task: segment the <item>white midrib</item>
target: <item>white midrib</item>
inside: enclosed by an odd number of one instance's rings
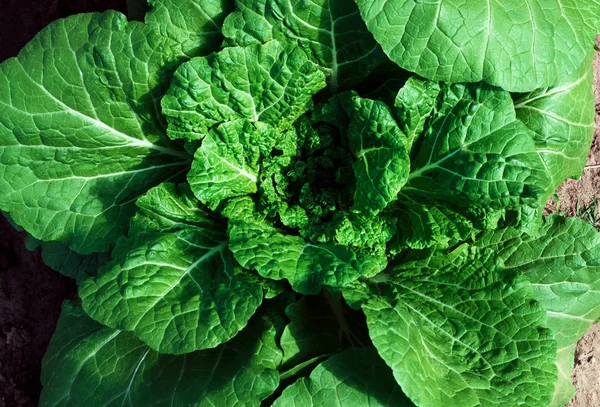
[[[526,109],[538,112],[539,114],[548,116],[552,118],[557,121],[561,122],[574,127],[587,128],[594,128],[594,123],[586,124],[573,122],[567,119],[549,111],[545,111],[536,107],[528,105],[522,105],[519,109]]]
[[[222,157],[216,154],[212,153],[213,156],[217,158],[226,165],[233,169],[240,174],[245,177],[249,179],[253,182],[257,182],[257,177],[252,174],[248,172],[243,168],[238,167],[228,161]]]
[[[420,177],[423,174],[435,168],[442,168],[441,165],[443,162],[449,159],[456,154],[462,151],[461,147],[456,149],[456,150],[441,159],[434,162],[431,162],[427,165],[415,171],[408,176],[407,184],[413,179]]]
[[[117,330],[103,341],[96,346],[86,357],[80,364],[77,370],[74,374],[70,382],[67,387],[67,389],[71,389],[77,377],[81,372],[89,360],[93,357],[105,346],[109,343],[117,336],[122,332]],[[53,406],[57,406],[63,401],[68,400],[70,393],[66,393],[63,399],[57,400],[57,403]]]
[[[127,145],[146,148],[158,151],[164,154],[170,155],[182,158],[189,159],[189,156],[184,152],[173,149],[160,146],[152,143],[147,140],[141,140],[130,136],[112,127],[97,119],[91,117],[71,108],[52,94],[43,86],[32,78],[22,65],[21,66],[23,71],[31,81],[33,83],[46,95],[68,113],[90,123],[95,126],[103,129],[123,139],[128,141]]]
[[[124,393],[123,401],[122,402],[121,407],[125,406],[125,402],[130,395],[133,384],[133,383],[142,364],[151,350],[149,347],[139,361],[134,371],[126,389]]]
[[[516,110],[525,107],[530,104],[540,99],[549,98],[554,95],[569,91],[574,88],[580,84],[585,80],[588,79],[588,73],[574,82],[561,87],[552,88],[535,96],[521,101],[514,106]]]

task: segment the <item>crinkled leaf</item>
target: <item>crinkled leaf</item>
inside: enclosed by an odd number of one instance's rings
[[[305,294],[319,294],[323,285],[336,287],[346,285],[362,276],[372,276],[382,269],[385,265],[378,256],[359,254],[347,246],[332,244],[313,244],[306,241],[301,237],[292,235],[286,235],[264,222],[230,222],[229,239],[229,247],[235,258],[244,268],[256,270],[263,277],[275,280],[288,279],[294,291]]]
[[[397,229],[395,224],[397,220],[395,217],[389,218],[383,215],[372,218],[366,218],[350,213],[337,212],[334,216],[331,227],[333,231],[333,238],[338,243],[359,248],[372,249],[375,253],[379,250],[385,251],[385,245],[396,233]]]
[[[204,138],[201,146],[196,152],[190,173],[188,173],[188,180],[194,194],[204,203],[212,207],[216,206],[220,201],[224,199],[253,193],[257,191],[257,180],[262,158],[271,151],[275,144],[277,136],[273,128],[260,122],[255,125],[245,119],[221,124],[218,128],[211,130],[208,136]]]
[[[531,132],[516,117],[510,93],[486,85],[443,85],[434,112],[429,116],[427,128],[416,140],[411,152],[411,171],[406,184],[401,191],[398,202],[411,217],[410,224],[424,224],[419,230],[432,230],[432,236],[421,236],[417,232],[406,242],[409,246],[422,247],[423,243],[431,241],[447,242],[457,237],[455,228],[450,220],[458,214],[460,218],[464,217],[480,230],[494,227],[502,214],[509,210],[518,210],[525,206],[532,208],[531,212],[541,211],[542,199],[552,188],[535,146]],[[441,209],[435,213],[429,213],[426,209],[433,205]],[[521,222],[531,226],[532,222]]]
[[[244,268],[255,270],[263,277],[275,280],[288,279],[294,291],[304,294],[318,294],[323,286],[341,287],[363,276],[372,276],[386,267],[385,256],[358,253],[348,246],[333,244],[311,244],[299,236],[285,234],[265,221],[263,216],[256,212],[254,202],[248,197],[232,199],[221,213],[229,219],[229,247],[235,258]]]
[[[429,79],[453,82],[475,82],[484,81],[510,91],[528,92],[539,88],[555,86],[574,79],[594,43],[600,11],[600,3],[596,0],[580,0],[577,4],[564,0],[528,0],[520,2],[507,2],[477,1],[466,3],[462,0],[415,1],[411,0],[357,0],[358,7],[369,29],[391,59],[402,67]]]
[[[285,0],[258,0],[250,2],[237,0],[237,11],[228,16],[223,27],[223,34],[237,45],[247,45],[266,42],[273,39],[298,44],[307,51],[312,60],[320,66],[328,76],[328,81],[333,94],[340,88],[347,88],[359,82],[370,74],[373,70],[387,59],[360,17],[356,4],[351,0],[317,0],[309,2]]]
[[[192,59],[178,68],[170,88],[162,103],[163,111],[169,123],[168,133],[171,138],[200,139],[204,137],[209,129],[221,123],[238,119],[246,119],[255,123],[261,121],[281,130],[286,129],[310,107],[312,96],[325,86],[325,76],[302,50],[289,44],[272,41],[262,45],[254,45],[246,47],[231,47],[205,57]]]
[[[397,232],[388,247],[392,253],[400,252],[408,246],[415,249],[422,249],[438,245],[443,247],[447,247],[466,238],[474,232],[473,224],[465,214],[436,201],[429,201],[425,203],[410,199],[406,196],[402,196],[402,205],[397,205],[395,214],[399,217]]]
[[[187,55],[191,57],[211,52],[218,49],[222,41],[221,27],[225,18],[232,8],[231,0],[148,0],[151,10],[146,14],[145,22],[159,30],[162,34],[171,38],[182,46]]]
[[[578,341],[593,324],[600,320],[600,235],[594,227],[578,219],[566,219],[556,216],[547,218],[538,236],[528,236],[511,229],[486,234],[482,239],[481,246],[489,247],[496,251],[503,260],[504,267],[522,273],[533,285],[535,297],[544,307],[548,315],[548,326],[553,332],[558,344],[558,359],[557,363],[559,375],[554,399],[550,406],[561,407],[570,400],[575,390],[572,384],[572,373],[575,347]]]
[[[42,363],[42,379],[43,389],[40,402],[40,406],[93,406],[97,407],[144,406],[162,406],[167,405],[201,407],[218,406],[226,407],[259,406],[261,401],[276,390],[279,380],[276,369],[281,359],[281,352],[276,346],[274,330],[270,323],[261,319],[253,319],[245,330],[229,342],[214,349],[199,351],[184,355],[170,355],[158,354],[128,332],[112,329],[99,324],[88,317],[79,306],[68,301],[64,305],[58,325]]]
[[[560,186],[565,179],[570,177],[575,178],[579,177],[585,165],[593,136],[594,122],[594,98],[592,90],[593,73],[589,59],[584,65],[578,79],[559,87],[542,89],[526,94],[515,95],[515,107],[517,116],[534,134],[534,138],[539,155],[543,162],[548,176],[552,181],[552,191]]]
[[[405,84],[399,91],[396,96],[394,104],[394,114],[397,118],[401,130],[408,138],[407,146],[411,146],[416,137],[422,133],[425,127],[427,119],[431,116],[434,111],[441,89],[440,85],[436,82],[425,80],[414,76],[409,78]]]
[[[395,381],[388,368],[373,347],[350,349],[335,355],[315,368],[309,377],[301,379],[285,389],[282,394],[274,403],[273,407],[337,406],[342,407],[368,406],[377,407],[413,407],[414,405],[404,394],[401,389]]]
[[[382,102],[363,99],[352,93],[347,93],[340,97],[343,106],[350,119],[347,136],[350,150],[356,158],[353,167],[357,183],[352,210],[368,217],[375,216],[396,198],[402,187],[407,181],[410,168],[410,164],[407,149],[407,137],[402,132],[393,116],[390,108]]]
[[[0,209],[9,212],[14,220],[36,238],[44,241],[56,240],[83,254],[108,250],[126,229],[135,209],[134,201],[151,187],[181,173],[189,163],[188,154],[166,143],[158,102],[168,82],[167,71],[183,57],[180,46],[144,24],[128,21],[121,13],[108,12],[101,14],[83,14],[56,21],[41,32],[17,56],[0,64],[0,205]]]
[[[447,406],[505,406],[510,405],[547,406],[556,380],[556,343],[550,331],[544,327],[545,316],[543,308],[534,300],[534,293],[529,282],[497,267],[493,252],[472,250],[464,244],[451,254],[436,254],[386,271],[387,277],[382,276],[377,278],[380,283],[371,285],[372,295],[362,307],[366,314],[371,338],[380,355],[393,370],[395,378],[409,397],[418,405]]]
[[[153,349],[163,353],[181,354],[201,349],[212,348],[231,339],[244,327],[262,301],[263,295],[262,288],[255,278],[241,269],[229,253],[225,223],[199,206],[188,187],[176,188],[174,184],[162,184],[140,199],[140,211],[133,220],[131,237],[120,241],[112,255],[112,260],[97,277],[85,280],[79,288],[84,308],[91,317],[111,327],[131,331]]]

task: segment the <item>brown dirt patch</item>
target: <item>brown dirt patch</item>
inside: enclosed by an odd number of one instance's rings
[[[560,202],[560,212],[564,211],[567,216],[575,216],[577,205],[581,208],[590,205],[595,199],[600,201],[600,53],[597,53],[594,62],[594,91],[596,107],[595,130],[595,136],[588,159],[587,166],[579,180],[568,180],[557,191]],[[577,389],[576,397],[564,407],[600,407],[600,323],[591,327],[584,337],[578,342],[575,354],[575,365],[573,373],[573,382]],[[551,212],[556,212],[556,203],[552,200],[546,208]],[[600,35],[597,39],[597,44],[600,45]]]

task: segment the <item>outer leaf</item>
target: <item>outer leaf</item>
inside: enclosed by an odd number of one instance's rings
[[[356,94],[345,94],[341,99],[343,106],[350,118],[350,122],[348,130],[348,140],[350,151],[357,157],[353,167],[357,182],[352,210],[370,217],[376,215],[395,199],[408,178],[410,164],[407,149],[407,137],[401,131],[388,106],[382,102],[359,98]]]
[[[155,27],[165,35],[179,43],[190,57],[209,53],[217,50],[222,40],[221,29],[224,20],[232,7],[231,0],[147,0],[151,8],[144,19],[146,23]]]
[[[586,162],[593,136],[595,110],[592,88],[593,74],[590,59],[584,65],[578,79],[560,87],[540,89],[531,93],[515,96],[515,107],[518,118],[522,121],[533,131],[538,152],[543,162],[547,173],[552,182],[552,192],[568,177],[579,178]]]
[[[198,206],[191,193],[185,188],[177,190],[173,184],[163,184],[141,199],[139,205],[142,209],[133,221],[131,237],[120,241],[112,256],[112,262],[96,277],[83,282],[79,290],[84,309],[93,318],[111,327],[131,331],[153,349],[163,353],[181,354],[200,349],[212,348],[231,339],[244,327],[262,301],[263,293],[260,285],[237,265],[227,248],[227,237],[224,223]]]
[[[437,102],[436,109],[429,119],[427,129],[416,141],[411,152],[411,172],[399,198],[399,203],[410,216],[412,225],[424,224],[419,230],[433,230],[432,236],[422,236],[414,232],[406,243],[413,247],[422,247],[423,242],[434,241],[447,242],[458,237],[454,226],[442,218],[466,217],[477,229],[488,229],[495,226],[501,214],[508,210],[518,210],[523,207],[530,207],[532,212],[541,211],[542,199],[552,188],[536,149],[531,132],[516,118],[510,94],[486,85],[444,85]],[[437,214],[428,213],[427,209],[432,203],[440,208]]]
[[[28,250],[33,251],[40,249],[43,262],[49,267],[67,277],[80,281],[90,276],[97,275],[98,269],[107,264],[110,260],[110,253],[95,253],[88,255],[81,255],[62,244],[55,242],[43,242],[34,238],[30,235],[26,235],[25,244]]]
[[[518,271],[531,281],[536,298],[546,309],[548,316],[548,326],[553,332],[558,344],[558,365],[559,376],[553,401],[550,406],[561,407],[571,399],[575,391],[571,377],[576,343],[594,323],[600,320],[600,236],[594,227],[577,219],[568,219],[555,216],[548,218],[537,237],[530,237],[513,230],[501,231],[487,234],[480,244],[499,252],[504,262],[504,267]]]
[[[54,242],[41,242],[42,258],[45,264],[54,270],[68,277],[74,278],[79,281],[85,279],[86,277],[96,275],[99,269],[110,261],[110,255],[107,253],[97,253],[89,255],[80,255],[62,244]]]
[[[16,58],[9,59],[0,65],[0,191],[0,209],[9,212],[14,220],[36,238],[42,240],[56,240],[83,254],[108,250],[119,235],[126,231],[129,219],[134,213],[134,200],[152,186],[175,176],[186,168],[189,161],[187,154],[166,144],[157,107],[168,79],[165,72],[183,56],[179,46],[143,24],[126,21],[125,16],[115,12],[101,14],[84,14],[57,21],[46,28],[31,41]]]
[[[303,378],[285,389],[282,394],[272,406],[276,407],[334,406],[345,407],[364,406],[381,407],[410,407],[414,405],[402,392],[390,373],[388,368],[372,347],[359,349],[354,348],[335,355],[319,365],[311,374],[309,378]]]
[[[429,79],[453,82],[475,82],[484,81],[511,91],[525,92],[566,83],[574,79],[594,43],[600,6],[597,0],[582,0],[575,4],[566,0],[534,0],[501,2],[483,1],[466,3],[462,0],[438,0],[418,2],[411,0],[357,0],[361,14],[369,29],[391,59],[402,67]]]
[[[224,199],[253,193],[257,191],[257,181],[261,160],[261,155],[269,154],[275,144],[277,135],[272,127],[259,122],[255,126],[247,120],[236,120],[238,121],[224,123],[217,128],[211,131],[203,141],[201,146],[196,152],[188,180],[195,195],[204,203],[211,206],[215,206]]]
[[[96,406],[100,407],[143,406],[162,406],[166,405],[199,407],[220,406],[227,407],[240,406],[259,406],[260,402],[275,390],[279,381],[276,369],[282,355],[277,347],[273,328],[268,322],[258,319],[252,321],[248,327],[233,340],[214,349],[178,356],[158,354],[143,344],[130,333],[105,327],[88,318],[80,307],[68,301],[63,304],[63,312],[43,362],[42,378],[43,390],[39,406]]]
[[[221,123],[242,118],[255,123],[260,121],[270,124],[280,130],[290,127],[292,123],[308,109],[312,96],[325,86],[325,77],[300,48],[273,41],[263,45],[226,48],[222,51],[203,58],[195,58],[184,64],[177,70],[169,92],[162,101],[163,110],[169,123],[169,137],[174,138],[201,139],[213,127]]]
[[[531,285],[523,279],[515,280],[510,273],[495,268],[495,259],[491,251],[470,253],[464,245],[451,255],[435,255],[425,260],[407,264],[400,269],[389,270],[389,280],[382,277],[378,281],[387,281],[371,287],[377,293],[363,306],[372,340],[380,355],[392,369],[396,379],[406,393],[417,405],[430,406],[547,406],[556,378],[556,343],[548,329],[543,328],[544,310],[534,301]]]
[[[336,300],[328,291],[319,296],[304,296],[297,302],[288,306],[285,312],[290,320],[284,331],[280,340],[280,346],[284,353],[282,364],[280,370],[285,371],[301,364],[322,356],[336,353],[349,346],[365,345],[370,343],[366,331],[366,325],[363,315],[350,310],[341,302]],[[363,338],[362,332],[366,332]]]
[[[367,77],[375,68],[386,60],[385,55],[366,27],[360,16],[355,3],[351,0],[317,0],[308,2],[292,0],[258,0],[250,2],[236,0],[237,11],[228,16],[223,27],[223,34],[238,45],[247,45],[266,42],[273,39],[290,42],[298,42],[318,65],[326,72],[332,93],[336,92],[338,88],[347,88]]]

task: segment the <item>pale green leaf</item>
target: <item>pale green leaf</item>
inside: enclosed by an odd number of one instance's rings
[[[411,76],[397,94],[395,100],[394,107],[395,105],[394,114],[397,118],[401,130],[407,136],[408,140],[407,146],[411,146],[416,137],[422,133],[425,127],[427,119],[432,115],[436,106],[436,102],[441,91],[440,85],[436,82],[425,80],[415,76]]]
[[[235,258],[244,268],[255,270],[263,277],[274,280],[288,280],[295,291],[304,294],[318,294],[323,286],[342,287],[361,277],[371,277],[386,267],[386,258],[378,255],[360,253],[347,246],[330,243],[326,244],[314,244],[306,241],[299,236],[285,234],[265,221],[263,216],[256,212],[254,202],[248,197],[231,200],[222,212],[229,220],[229,247]]]

